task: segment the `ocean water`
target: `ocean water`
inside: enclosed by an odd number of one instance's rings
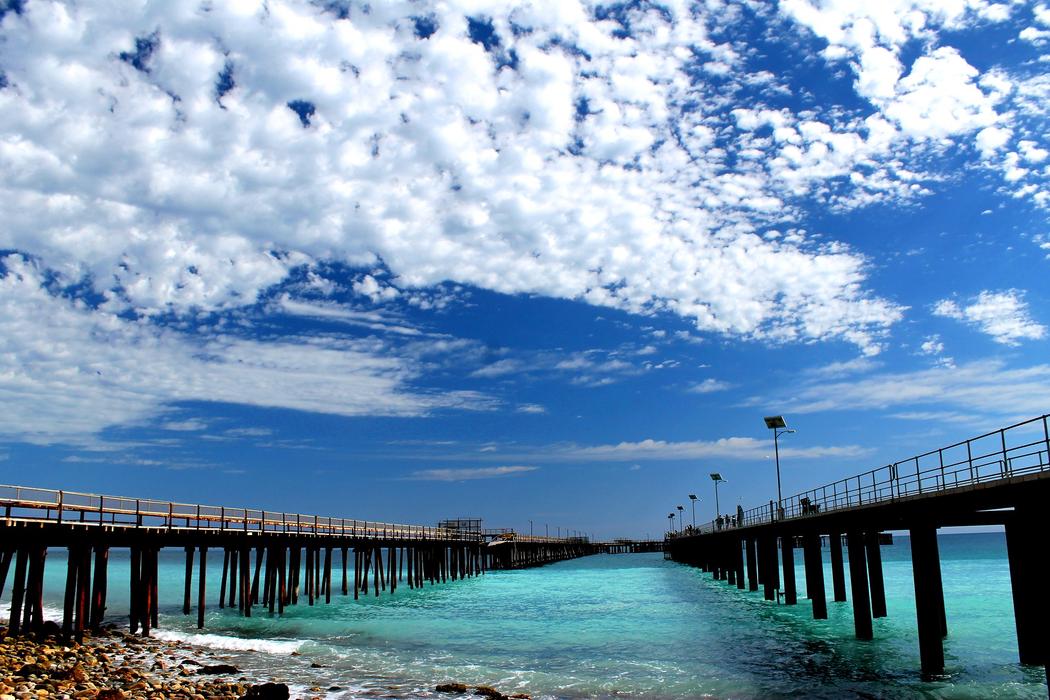
[[[181,550],[161,554],[159,636],[212,647],[248,674],[280,678],[299,686],[327,688],[329,697],[433,697],[436,683],[454,681],[495,686],[505,693],[526,692],[537,698],[784,698],[788,697],[941,698],[1047,698],[1044,670],[1018,665],[1005,539],[1001,533],[940,535],[940,544],[949,633],[945,641],[946,677],[928,683],[920,677],[909,544],[905,536],[882,548],[889,617],[874,621],[874,641],[854,640],[851,604],[829,602],[829,620],[812,621],[801,564],[796,573],[801,595],[798,606],[783,606],[715,580],[698,570],[662,559],[663,554],[599,555],[528,570],[488,573],[481,577],[412,590],[405,585],[394,594],[355,600],[339,595],[336,571],[332,604],[289,607],[282,618],[272,618],[257,607],[250,620],[216,606],[222,556],[209,556],[209,610],[203,635],[195,629],[196,614],[181,615],[183,560]],[[127,612],[127,554],[116,550],[111,555],[109,617],[117,621]],[[49,554],[46,593],[48,607],[59,607],[64,583],[64,552]],[[832,572],[826,560],[825,579],[830,597]]]

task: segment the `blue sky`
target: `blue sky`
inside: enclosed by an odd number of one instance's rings
[[[723,473],[722,509],[768,502],[777,488],[765,415],[782,412],[797,431],[782,444],[783,490],[790,493],[1048,411],[1049,131],[1050,8],[1043,3],[959,1],[606,4],[564,2],[173,2],[132,7],[31,0],[0,4],[0,481],[11,483],[407,522],[480,515],[493,527],[571,528],[601,536],[658,534],[670,509],[698,492],[697,520],[714,517],[710,471]]]

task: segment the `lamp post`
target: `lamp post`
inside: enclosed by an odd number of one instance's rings
[[[722,477],[720,473],[710,473],[710,477],[714,482],[716,501],[716,518],[721,515],[720,510],[718,495],[718,484],[725,481]]]
[[[778,495],[777,515],[779,519],[783,509],[782,502],[781,483],[779,463],[779,457],[778,440],[779,436],[783,434],[797,432],[793,429],[788,429],[784,417],[777,415],[763,418],[767,428],[774,431],[775,458],[777,475]]]
[[[675,506],[679,512],[679,524],[680,532],[684,532],[684,506],[680,505]]]
[[[673,534],[674,532],[674,526],[673,522],[675,515],[672,511],[667,517],[671,521],[670,526],[670,533]]]
[[[530,521],[530,538],[534,537],[533,536],[533,522],[530,518],[529,523]]]
[[[695,504],[697,500],[697,496],[694,494],[689,494],[688,496],[691,502],[692,514],[692,521],[694,530],[696,526],[695,519]]]

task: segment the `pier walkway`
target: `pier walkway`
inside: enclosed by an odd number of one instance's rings
[[[488,570],[536,566],[602,551],[586,538],[535,537],[502,531],[498,538],[480,529],[480,521],[445,521],[438,528],[245,508],[182,503],[16,486],[0,486],[0,596],[13,570],[8,634],[37,633],[43,629],[44,571],[49,548],[68,548],[62,631],[68,637],[82,637],[86,628],[99,629],[106,613],[110,548],[130,549],[130,629],[146,635],[158,624],[158,552],[163,548],[182,548],[186,558],[183,613],[189,616],[194,604],[192,586],[195,560],[197,572],[196,610],[198,628],[203,628],[208,597],[207,562],[209,551],[222,551],[222,574],[216,591],[218,608],[235,607],[246,617],[258,606],[273,615],[304,599],[310,606],[333,596],[333,565],[342,571],[338,586],[342,595],[394,594],[400,584],[415,588],[483,574]],[[478,527],[459,527],[462,522],[478,523]]]
[[[1046,666],[1050,649],[1050,601],[1047,597],[1047,549],[1050,538],[1050,429],[1045,415],[790,496],[779,507],[775,502],[680,533],[667,534],[667,557],[697,567],[740,589],[762,590],[766,599],[797,605],[798,587],[795,578],[795,549],[801,549],[806,590],[815,620],[828,618],[821,539],[827,537],[832,574],[833,602],[847,601],[845,569],[848,565],[856,638],[872,639],[874,618],[887,616],[879,537],[884,530],[904,530],[910,534],[921,664],[924,674],[935,675],[944,671],[943,639],[948,635],[936,531],[942,526],[1005,525],[1020,663]],[[971,582],[979,590],[981,581]]]

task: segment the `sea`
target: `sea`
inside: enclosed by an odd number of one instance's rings
[[[526,570],[488,572],[483,576],[411,590],[405,583],[391,596],[353,598],[339,594],[338,565],[333,565],[334,595],[331,604],[307,605],[304,599],[277,618],[257,607],[250,619],[216,605],[222,556],[209,556],[209,605],[204,632],[196,630],[196,612],[182,616],[184,556],[180,550],[160,553],[160,627],[154,635],[206,647],[253,677],[284,680],[297,689],[318,688],[329,698],[448,698],[434,687],[447,682],[492,686],[505,693],[526,693],[535,698],[1043,698],[1048,696],[1043,668],[1019,666],[1004,534],[998,533],[940,534],[939,539],[949,633],[945,641],[945,676],[926,680],[920,675],[910,551],[906,535],[882,546],[888,617],[875,620],[873,641],[855,640],[851,604],[828,602],[829,620],[813,620],[799,564],[799,605],[787,606],[712,579],[710,574],[664,559],[662,553],[597,555]],[[111,552],[108,620],[126,624],[128,606],[126,550]],[[63,550],[49,553],[44,604],[52,618],[59,618],[65,571]],[[830,595],[831,570],[825,549],[825,580]]]

